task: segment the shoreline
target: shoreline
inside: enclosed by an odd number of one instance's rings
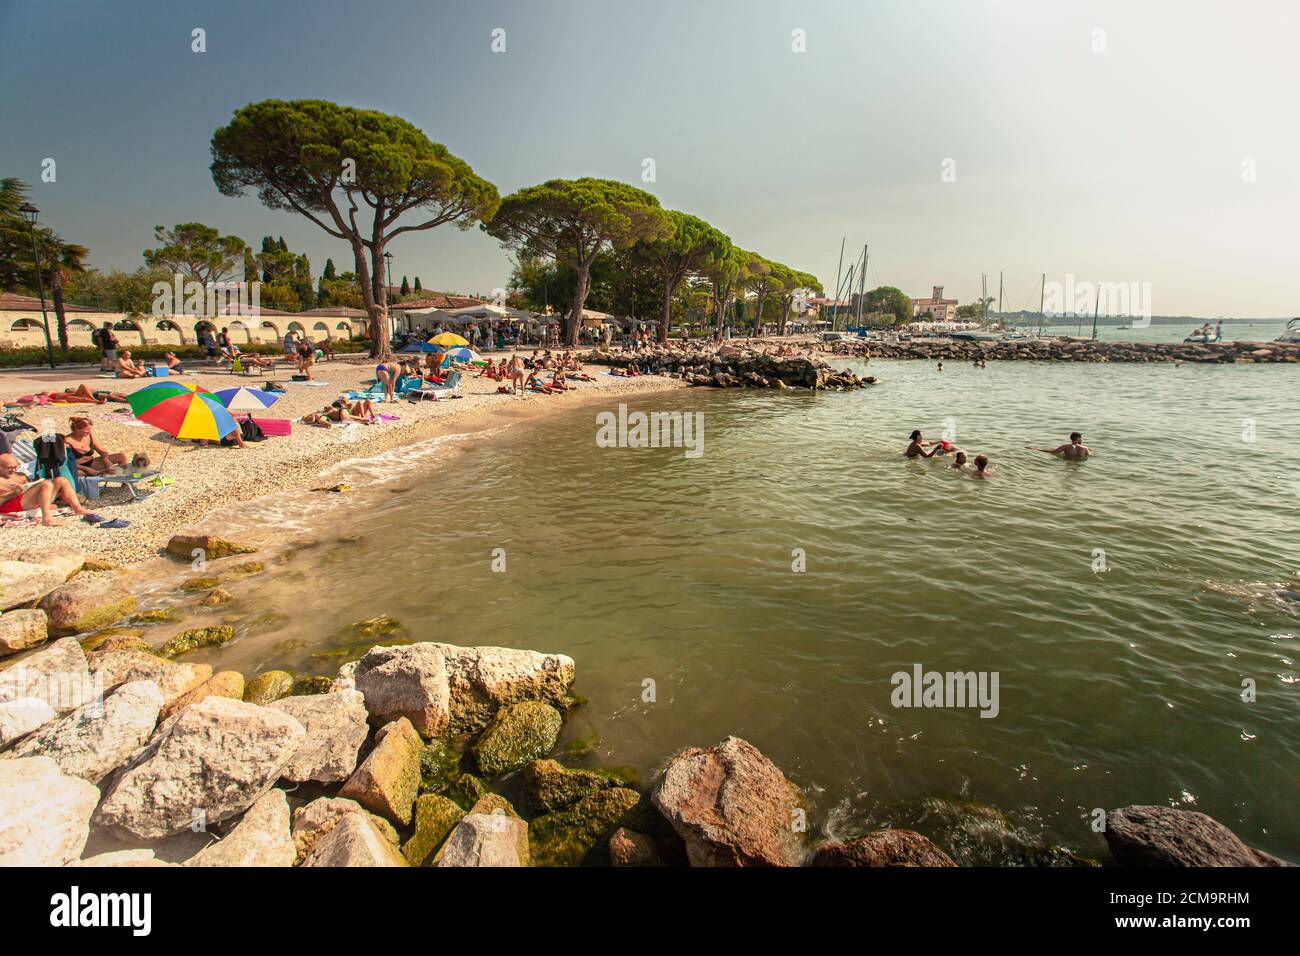
[[[102,530],[65,514],[62,526],[18,525],[0,528],[7,549],[74,547],[95,558],[129,567],[160,556],[171,535],[193,528],[229,508],[245,506],[270,494],[307,493],[326,471],[352,459],[375,457],[400,447],[532,420],[599,401],[686,387],[683,381],[665,376],[620,379],[592,370],[594,381],[580,383],[573,392],[556,395],[525,393],[521,398],[497,393],[498,382],[463,374],[459,398],[413,403],[404,401],[376,405],[378,413],[397,415],[399,420],[370,426],[359,424],[321,428],[301,424],[298,420],[373,376],[372,366],[337,360],[315,366],[320,387],[286,382],[287,394],[264,414],[268,418],[292,418],[294,433],[238,449],[182,443],[135,421],[124,404],[36,406],[16,413],[39,429],[48,418],[59,432],[65,432],[71,415],[91,417],[96,438],[110,451],[146,452],[155,466],[166,457],[162,473],[173,481],[165,491],[133,504],[125,491],[111,488],[85,507],[109,518],[124,518],[132,523],[126,530]],[[8,400],[36,389],[58,390],[85,381],[91,388],[118,387],[130,392],[146,383],[114,383],[93,377],[47,374],[40,376],[0,375],[0,395]],[[288,378],[287,373],[272,372],[263,377],[235,376],[223,371],[205,369],[180,377],[212,391],[242,384],[255,388],[274,378]]]

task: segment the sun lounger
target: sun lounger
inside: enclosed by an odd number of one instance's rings
[[[461,373],[457,371],[451,371],[443,384],[411,389],[405,394],[409,397],[423,399],[425,398],[440,399],[458,393]]]

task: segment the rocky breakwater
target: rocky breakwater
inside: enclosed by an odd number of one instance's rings
[[[1213,364],[1236,363],[1300,363],[1300,346],[1277,343],[1241,343],[1229,342],[1206,345],[1183,343],[1152,343],[1099,341],[1071,338],[1044,338],[1040,339],[1005,339],[982,341],[939,339],[921,339],[898,343],[853,343],[852,355],[870,358],[915,359],[955,361],[996,360],[1091,362],[1096,363],[1157,363],[1180,362]]]
[[[876,384],[873,376],[862,378],[849,371],[835,368],[821,360],[802,356],[782,357],[743,347],[724,345],[718,348],[680,347],[662,347],[629,352],[596,350],[582,357],[584,362],[626,368],[634,365],[643,370],[648,368],[651,374],[665,374],[680,378],[692,385],[719,387],[795,388],[843,391]]]

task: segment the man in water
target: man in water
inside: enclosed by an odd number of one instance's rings
[[[1070,442],[1052,449],[1039,448],[1033,449],[1044,453],[1060,456],[1063,460],[1080,461],[1086,460],[1091,454],[1091,449],[1083,444],[1081,434],[1073,431],[1070,435]]]
[[[991,477],[991,473],[988,468],[989,464],[988,456],[984,454],[980,454],[974,459],[975,468],[974,477],[985,478]]]

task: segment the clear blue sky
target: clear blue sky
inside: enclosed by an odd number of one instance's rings
[[[980,273],[1005,272],[1010,308],[1038,308],[1038,277],[1150,282],[1156,314],[1291,316],[1300,297],[1300,126],[1295,121],[1300,5],[1289,0],[1072,2],[1068,0],[805,0],[434,2],[103,0],[0,0],[0,173],[28,181],[45,223],[89,248],[94,266],[136,268],[157,224],[204,221],[256,244],[263,234],[281,235],[319,271],[327,255],[350,270],[350,251],[301,218],[217,193],[208,171],[210,136],[240,106],[264,98],[323,98],[401,115],[447,146],[505,192],[552,177],[603,176],[640,184],[643,158],[654,158],[658,181],[646,185],[663,203],[710,219],[741,245],[834,281],[840,242],[871,243],[870,285],[892,284],[917,297],[939,283],[966,302],[978,296]],[[487,235],[444,227],[397,241],[395,270],[436,289],[484,293],[506,282],[511,260]],[[57,183],[40,183],[41,160],[57,160]],[[190,52],[193,28],[207,31],[207,53]],[[506,53],[490,51],[492,29],[506,30]],[[807,53],[790,49],[795,29],[805,30]],[[955,160],[956,182],[940,177],[948,159]],[[1255,182],[1243,182],[1244,162],[1254,163]]]

